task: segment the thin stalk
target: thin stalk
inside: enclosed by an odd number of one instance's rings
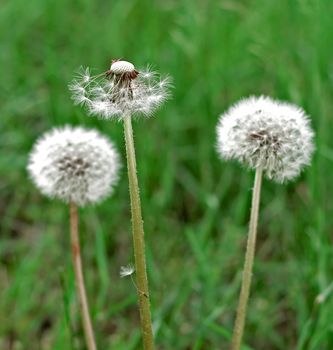
[[[247,307],[250,291],[255,249],[259,208],[260,197],[262,177],[263,172],[262,167],[258,167],[256,171],[253,191],[252,196],[252,203],[248,237],[245,259],[241,290],[238,305],[231,346],[231,350],[239,350],[241,346],[244,329]]]
[[[136,274],[137,294],[138,294],[140,318],[144,350],[154,350],[154,342],[152,328],[148,282],[146,267],[145,252],[144,233],[140,199],[136,165],[136,160],[131,119],[131,115],[127,113],[124,117],[124,126],[126,149],[130,196],[132,219],[132,228],[134,251]]]
[[[88,350],[96,350],[96,346],[95,339],[90,316],[88,303],[84,281],[82,266],[80,247],[79,235],[78,222],[78,211],[77,207],[74,203],[70,203],[70,224],[71,238],[72,256],[74,268],[75,277],[77,293],[79,301],[82,317],[82,321]]]

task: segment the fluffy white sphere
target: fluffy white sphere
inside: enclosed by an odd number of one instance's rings
[[[314,150],[313,139],[314,134],[310,126],[308,117],[302,109],[294,105],[283,102],[275,101],[267,96],[245,98],[233,106],[221,116],[217,127],[218,149],[220,156],[225,159],[235,159],[249,167],[254,169],[261,166],[268,177],[278,182],[289,180],[299,175],[303,167],[310,164],[312,154]]]
[[[55,128],[48,132],[38,139],[31,152],[29,162],[27,168],[33,181],[43,194],[50,197],[60,199],[66,202],[72,202],[80,206],[83,206],[90,203],[97,203],[104,199],[111,191],[118,178],[119,164],[119,156],[112,143],[105,137],[95,130],[89,130],[77,127],[66,126],[62,128]]]

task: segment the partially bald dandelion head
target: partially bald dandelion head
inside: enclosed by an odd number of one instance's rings
[[[110,194],[114,185],[118,179],[119,163],[119,156],[112,143],[105,137],[95,130],[89,130],[78,127],[67,126],[63,128],[55,128],[38,139],[31,152],[28,166],[28,170],[33,181],[43,194],[50,197],[60,199],[66,202],[72,202],[80,206],[83,206],[90,203],[98,203]]]
[[[299,175],[304,166],[309,165],[314,148],[313,141],[314,134],[310,126],[308,117],[302,109],[294,105],[273,100],[268,97],[252,97],[242,100],[233,106],[221,116],[217,127],[218,145],[218,151],[223,159],[236,159],[241,163],[253,169],[262,167],[268,177],[278,182],[292,179]]]
[[[94,76],[91,75],[89,69],[82,69],[78,77],[69,87],[72,93],[72,98],[76,104],[82,104],[86,106],[90,114],[102,117],[108,119],[116,117],[121,119],[126,114],[142,114],[148,116],[152,114],[169,96],[170,77],[161,78],[155,73],[148,69],[144,71],[136,70],[133,64],[129,62],[120,60],[113,61],[109,70],[104,73]]]

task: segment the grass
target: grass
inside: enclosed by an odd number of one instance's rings
[[[333,24],[331,17],[333,1],[317,0],[180,1],[116,0],[112,2],[81,0],[72,1],[13,0],[3,2],[0,11],[0,31],[2,35],[0,55],[1,78],[0,89],[0,148],[1,229],[0,244],[0,349],[21,349],[84,350],[83,335],[77,315],[70,256],[67,206],[43,198],[29,181],[25,170],[27,154],[36,138],[51,127],[68,123],[96,127],[114,140],[125,159],[122,124],[87,117],[82,109],[72,105],[67,87],[79,65],[88,65],[101,72],[107,68],[112,58],[126,58],[141,66],[151,63],[162,72],[174,77],[173,99],[153,118],[134,122],[134,127],[145,227],[154,324],[158,349],[228,349],[240,285],[253,175],[233,163],[220,163],[215,150],[215,126],[219,114],[240,97],[255,94],[265,94],[299,104],[311,115],[316,134],[316,153],[312,166],[294,183],[282,187],[264,180],[253,285],[245,336],[244,350],[329,350],[333,348],[333,299],[332,295],[333,265],[332,240],[333,181],[330,173],[333,168],[332,116],[333,112]],[[132,350],[141,348],[135,290],[130,279],[119,279],[119,267],[132,261],[129,203],[125,170],[113,196],[100,206],[80,211],[85,272],[93,320],[100,349]],[[325,297],[321,303],[315,303],[321,292]]]

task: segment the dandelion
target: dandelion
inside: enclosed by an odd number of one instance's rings
[[[106,119],[115,118],[121,119],[128,114],[134,115],[141,114],[148,116],[152,114],[169,96],[170,77],[158,78],[157,74],[148,68],[142,71],[137,71],[132,63],[125,61],[116,60],[112,62],[110,69],[104,73],[91,77],[89,69],[81,69],[78,76],[69,87],[72,93],[72,98],[75,104],[81,104],[86,105],[89,114],[99,116]]]
[[[30,155],[28,170],[33,181],[43,194],[49,197],[59,199],[69,204],[70,210],[70,224],[72,255],[78,296],[80,304],[87,345],[89,350],[96,350],[96,346],[84,282],[80,248],[78,222],[78,211],[77,206],[83,206],[87,204],[100,202],[110,194],[113,186],[117,180],[119,167],[119,156],[113,145],[107,139],[96,131],[66,126],[62,128],[56,128],[45,134],[36,142]]]
[[[118,177],[119,163],[119,157],[114,147],[107,138],[101,135],[96,130],[88,130],[78,127],[74,128],[67,126],[63,128],[56,128],[42,136],[36,143],[31,153],[28,168],[30,174],[33,181],[43,194],[49,197],[59,199],[69,203],[74,203],[79,206],[84,206],[90,204],[98,203],[109,195]]]
[[[302,109],[296,106],[287,103],[274,101],[267,97],[262,96],[258,98],[252,97],[242,100],[222,115],[217,129],[218,141],[218,149],[222,158],[227,159],[235,159],[251,169],[256,169],[261,168],[267,177],[281,183],[285,181],[290,180],[298,176],[303,168],[310,163],[313,150],[313,132],[309,125],[309,120]]]
[[[231,350],[239,350],[241,345],[250,290],[255,248],[262,176],[264,174],[270,179],[280,183],[293,179],[299,175],[305,166],[310,164],[312,154],[314,150],[313,140],[314,134],[310,126],[309,119],[301,108],[287,103],[275,101],[266,96],[246,98],[229,109],[221,118],[217,127],[218,150],[222,159],[236,159],[242,164],[256,171],[252,199],[252,204],[248,240],[245,258],[242,283],[231,345]]]
[[[144,350],[154,350],[154,343],[152,329],[148,283],[146,268],[144,233],[136,165],[136,160],[132,126],[132,117],[139,114],[147,116],[151,115],[169,96],[170,78],[159,78],[157,74],[149,69],[143,71],[137,70],[132,63],[121,60],[113,60],[109,70],[97,76],[91,76],[88,70],[82,70],[80,76],[70,86],[74,103],[86,105],[89,113],[106,119],[117,118],[124,121],[124,126],[130,196],[132,220],[132,227],[137,287],[141,326]]]

